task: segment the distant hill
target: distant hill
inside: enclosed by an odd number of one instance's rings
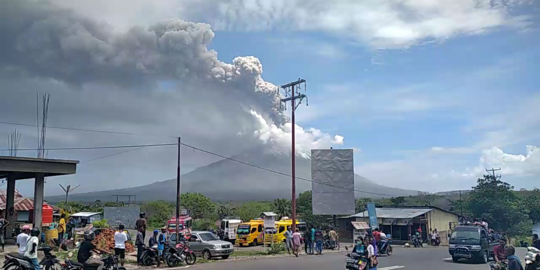
[[[182,192],[201,192],[215,201],[235,201],[272,200],[276,198],[289,198],[291,190],[291,176],[285,176],[256,168],[227,159],[224,159],[196,169],[182,176]],[[163,200],[174,201],[176,197],[176,180],[172,179],[137,187],[104,191],[75,194],[70,194],[70,200],[76,201],[91,202],[96,200],[109,201],[114,199],[111,195],[136,195],[137,201],[146,201]],[[275,152],[270,148],[256,148],[231,158],[262,167],[288,174],[290,173],[290,155]],[[378,194],[385,194],[399,196],[417,195],[419,191],[405,190],[379,185],[359,175],[355,175],[355,189],[364,191],[368,193],[356,192],[356,197],[370,197],[375,198],[386,197]],[[297,156],[296,169],[297,177],[311,179],[311,160]],[[297,192],[302,192],[311,189],[311,182],[297,179]],[[52,203],[63,200],[64,196],[53,196],[45,198]]]

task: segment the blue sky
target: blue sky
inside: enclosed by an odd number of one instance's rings
[[[405,173],[427,174],[422,163],[430,154],[429,160],[438,160],[432,174],[467,174],[463,177],[449,178],[458,181],[453,184],[444,183],[449,188],[465,188],[474,184],[473,170],[489,165],[507,167],[505,178],[519,188],[536,188],[537,172],[526,177],[512,171],[512,162],[500,160],[481,164],[482,150],[496,147],[511,155],[527,155],[525,145],[540,145],[538,115],[531,126],[518,130],[504,123],[520,117],[520,113],[538,113],[538,108],[523,108],[528,101],[535,100],[532,105],[539,107],[539,77],[537,71],[540,60],[540,36],[537,29],[539,18],[532,18],[528,30],[498,29],[481,34],[457,36],[446,40],[417,45],[406,48],[377,50],[367,44],[353,44],[338,37],[318,33],[244,32],[217,31],[211,48],[219,52],[219,59],[229,62],[238,55],[253,55],[260,59],[264,67],[263,78],[276,84],[285,83],[300,77],[308,80],[309,107],[300,107],[298,111],[300,126],[315,127],[329,133],[345,136],[344,146],[362,149],[355,156],[358,174],[365,168],[368,178],[377,179],[384,175],[383,183],[392,184],[397,173],[383,172],[396,169]],[[490,138],[490,132],[495,133],[501,131],[512,133],[513,141]],[[464,153],[428,153],[434,146],[460,150]],[[478,127],[484,121],[501,121],[500,125],[482,129]],[[428,184],[432,178],[423,176],[420,184]],[[526,165],[539,164],[537,158]],[[408,187],[404,182],[400,187]],[[525,132],[532,136],[523,136]]]
[[[29,51],[18,61],[8,63],[28,72],[12,74],[10,69],[0,69],[0,83],[6,84],[0,106],[10,117],[4,120],[34,123],[35,92],[47,91],[53,94],[50,123],[54,125],[175,136],[181,134],[185,142],[226,155],[233,155],[258,143],[272,141],[287,147],[291,127],[275,119],[275,86],[301,78],[308,80],[309,106],[297,109],[298,149],[333,147],[355,148],[356,172],[378,183],[395,187],[434,191],[470,188],[486,168],[501,167],[505,179],[518,188],[537,188],[540,171],[540,79],[538,72],[540,60],[540,7],[537,1],[523,0],[354,0],[145,0],[87,1],[51,0],[54,5],[73,10],[78,15],[67,18],[54,37],[63,48],[51,48],[51,54],[42,55],[48,39],[32,39],[16,49]],[[82,164],[77,175],[60,181],[64,184],[93,183],[83,191],[142,185],[175,177],[176,154],[173,148],[139,150]],[[47,145],[57,147],[160,143],[175,140],[168,137],[127,137],[49,130]],[[189,150],[183,166],[185,172],[219,159]],[[53,152],[51,157],[88,160],[116,152]],[[168,36],[159,42],[165,49],[156,49],[151,41],[157,34],[148,26],[165,27]],[[139,85],[124,81],[127,75],[136,74],[157,84]],[[35,142],[34,128],[25,132],[21,147],[32,148]],[[79,15],[101,23],[90,29],[77,22]],[[9,36],[19,42],[40,32],[32,27],[19,36]],[[40,55],[58,64],[40,70],[41,60]],[[11,133],[13,127],[0,126],[0,135]],[[60,188],[51,186],[47,193],[61,193]],[[81,85],[73,85],[73,78],[80,79]],[[40,27],[56,27],[46,23]]]

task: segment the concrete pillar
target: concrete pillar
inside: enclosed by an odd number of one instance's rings
[[[6,231],[6,236],[5,234],[6,239],[10,239],[12,238],[12,234],[15,223],[14,212],[10,211],[14,206],[15,192],[15,174],[9,174],[7,178],[6,201],[6,207],[5,211],[6,215],[5,218],[9,223],[5,231]]]
[[[33,227],[38,228],[41,230],[42,224],[43,199],[44,197],[44,187],[45,179],[43,174],[37,174],[35,179],[34,192],[34,202],[33,223]]]

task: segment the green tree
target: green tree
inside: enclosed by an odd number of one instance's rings
[[[272,211],[272,203],[268,202],[246,202],[237,207],[236,210],[235,214],[240,217],[243,221],[248,221],[255,218],[259,217],[262,212],[265,212]]]
[[[225,217],[234,215],[234,214],[236,210],[234,207],[229,207],[231,206],[220,204],[217,208],[217,218],[220,220],[225,218]]]
[[[175,209],[175,206],[171,203],[167,201],[152,201],[154,202],[149,202],[141,205],[141,211],[146,213],[148,221],[148,226],[151,228],[159,228],[165,226],[167,220],[172,217]]]
[[[390,198],[390,200],[393,206],[395,206],[395,207],[404,205],[405,201],[405,197],[401,196],[397,197],[394,197]]]
[[[534,190],[530,191],[528,191],[520,192],[524,198],[524,202],[526,207],[529,211],[529,216],[533,223],[535,224],[539,222],[540,222],[540,189],[536,188]]]
[[[298,197],[296,202],[297,206],[297,214],[300,220],[304,221],[310,226],[314,226],[318,228],[322,228],[329,225],[328,220],[332,217],[321,215],[313,215],[312,206],[312,191],[306,191],[301,193]]]
[[[207,197],[201,193],[185,193],[180,196],[181,206],[186,209],[187,209],[189,213],[194,219],[198,219],[206,217],[210,217],[210,216],[214,211],[215,204]]]
[[[215,221],[211,220],[213,219],[208,219],[206,218],[204,219],[198,219],[193,221],[193,230],[200,230],[205,231],[211,229],[217,229],[216,226]]]
[[[291,201],[287,199],[279,198],[280,199],[275,199],[272,204],[273,204],[273,211],[281,218],[286,216],[291,218],[292,214],[292,210]]]
[[[515,235],[526,234],[530,231],[531,222],[528,215],[528,210],[522,206],[522,200],[513,190],[513,186],[491,175],[484,175],[484,178],[478,179],[477,184],[469,194],[468,207],[472,214],[478,218],[483,218],[487,220],[491,228],[504,232],[511,236]]]
[[[367,209],[366,207],[367,203],[371,201],[369,198],[360,198],[356,200],[356,202],[355,209],[357,213],[360,213],[366,211]]]

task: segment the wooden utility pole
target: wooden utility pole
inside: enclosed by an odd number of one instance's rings
[[[70,192],[76,190],[80,185],[77,186],[71,189],[71,185],[68,185],[67,188],[64,187],[60,184],[58,185],[64,190],[65,194],[65,203],[67,207],[68,197]]]
[[[500,175],[498,176],[495,175],[495,171],[499,171],[503,168],[499,167],[498,169],[493,169],[495,168],[490,169],[486,169],[486,172],[489,172],[487,173],[491,172],[494,180],[496,180],[501,177]]]
[[[174,246],[178,245],[179,241],[179,224],[180,206],[181,186],[181,166],[180,168],[181,160],[181,137],[178,137],[178,141],[177,160],[177,188],[176,209],[176,245]]]
[[[295,111],[305,97],[307,102],[307,97],[305,94],[301,94],[300,92],[302,84],[304,85],[304,90],[306,90],[306,80],[300,78],[296,81],[280,86],[285,92],[285,97],[280,101],[286,104],[289,100],[291,103],[291,122],[292,144],[291,160],[292,164],[291,172],[292,176],[292,224],[293,232],[297,231],[296,230],[296,203],[295,166]]]

